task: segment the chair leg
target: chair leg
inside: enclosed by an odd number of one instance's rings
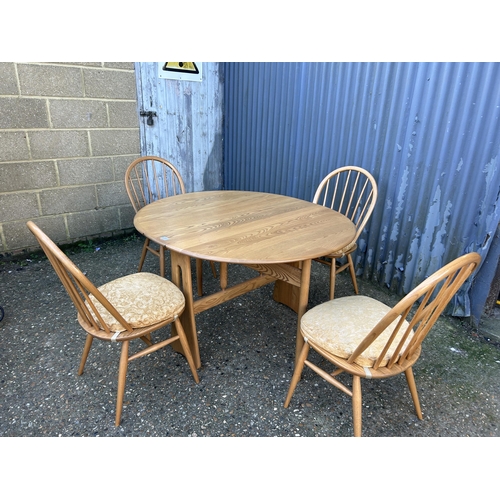
[[[362,405],[361,384],[361,380],[359,376],[353,375],[352,398],[353,417],[354,437],[360,437],[362,428]]]
[[[210,264],[214,278],[217,278],[217,274],[215,266],[215,263],[212,261],[210,261]]]
[[[309,346],[308,342],[305,342],[300,353],[297,363],[295,367],[286,399],[284,405],[285,408],[288,408],[290,402],[295,389],[299,380],[300,380],[304,365],[305,361],[307,358],[309,351]]]
[[[336,272],[336,259],[332,257],[331,261],[330,274],[330,286],[329,297],[331,301],[334,297],[335,288]]]
[[[93,338],[89,333],[86,338],[86,342],[84,348],[78,372],[78,375],[82,375],[87,358],[93,341]]]
[[[177,318],[175,321],[176,331],[179,337],[179,340],[184,351],[184,354],[187,360],[192,373],[194,379],[196,383],[199,383],[199,378],[194,361],[181,321]]]
[[[349,269],[353,285],[355,292],[355,294],[359,294],[357,283],[354,266],[353,260],[351,254],[348,254],[347,257],[349,264]]]
[[[410,366],[405,372],[406,379],[408,384],[413,401],[417,416],[421,420],[423,419],[417,390],[412,369]]]
[[[140,272],[144,263],[150,241],[149,238],[145,238],[145,240],[142,251],[138,268],[138,272]]]
[[[147,345],[148,346],[149,346],[153,345],[151,339],[151,334],[149,333],[139,338]]]
[[[120,425],[123,402],[124,393],[128,363],[128,355],[129,341],[123,341],[122,346],[120,358],[118,378],[117,401],[116,406],[116,410],[115,427]]]

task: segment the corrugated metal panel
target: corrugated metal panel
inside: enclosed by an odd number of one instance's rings
[[[141,62],[135,63],[139,111],[151,111],[156,113],[152,125],[147,125],[147,117],[140,117],[141,154],[164,157],[173,163],[180,171],[188,192],[222,188],[223,180],[222,174],[223,164],[223,65],[219,63],[202,63],[202,82],[171,80],[158,77],[158,62]]]
[[[328,172],[342,165],[359,165],[370,171],[378,181],[379,200],[371,220],[361,237],[355,258],[357,273],[387,286],[401,294],[406,293],[445,263],[466,252],[475,250],[485,257],[499,221],[500,172],[498,160],[500,149],[500,63],[227,63],[225,71],[225,188],[274,192],[311,200],[317,185]],[[454,304],[454,315],[469,315],[468,287],[464,287]]]

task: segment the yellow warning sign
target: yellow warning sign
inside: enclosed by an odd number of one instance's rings
[[[163,68],[164,71],[170,71],[190,73],[199,74],[199,71],[195,62],[165,62]]]
[[[161,78],[181,80],[194,81],[202,81],[201,63],[193,62],[163,62],[159,64],[159,77]]]

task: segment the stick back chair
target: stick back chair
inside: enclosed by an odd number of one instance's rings
[[[421,344],[438,318],[460,287],[479,265],[481,258],[477,253],[473,252],[455,259],[430,276],[392,308],[374,299],[360,295],[334,299],[312,308],[301,319],[300,332],[305,341],[296,365],[284,406],[288,407],[305,364],[328,382],[350,396],[352,400],[354,435],[361,436],[362,416],[361,379],[386,379],[404,371],[418,418],[423,419],[412,369],[421,352]],[[331,373],[327,372],[307,359],[311,347],[324,358],[337,368]],[[352,376],[351,388],[340,382],[336,377],[344,372]]]
[[[174,165],[165,159],[154,156],[143,156],[133,161],[126,170],[125,177],[125,185],[131,203],[136,213],[146,205],[160,199],[185,193],[185,187],[182,177]],[[160,276],[165,277],[165,247],[160,244],[158,250],[155,244],[146,237],[144,243],[138,268],[139,273],[142,268],[148,251],[160,258]],[[196,259],[197,281],[198,294],[202,296],[202,259]],[[210,262],[214,277],[217,277],[214,263]]]
[[[357,248],[357,241],[374,209],[378,193],[376,181],[370,173],[364,169],[354,166],[346,166],[337,169],[328,174],[320,183],[314,195],[313,202],[330,208],[341,213],[350,219],[356,226],[355,239],[342,249],[336,252],[314,260],[330,266],[330,291],[329,298],[333,300],[335,288],[335,276],[349,267],[355,293],[359,294],[352,255]],[[337,259],[346,258],[346,262],[342,264],[337,263]]]
[[[87,333],[86,342],[77,375],[82,374],[94,338],[111,342],[118,342],[122,343],[119,367],[115,425],[120,426],[128,362],[151,353],[177,340],[181,343],[195,382],[200,382],[193,359],[179,316],[183,312],[185,305],[184,295],[174,284],[162,277],[149,273],[136,273],[116,279],[97,288],[37,225],[30,221],[26,224],[38,241],[77,309],[77,318],[80,325]],[[152,343],[151,333],[170,324],[175,324],[175,334],[165,340]],[[129,356],[129,342],[135,339],[140,339],[148,346]]]

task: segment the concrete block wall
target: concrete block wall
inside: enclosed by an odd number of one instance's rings
[[[134,213],[125,190],[124,175],[127,166],[140,155],[139,121],[137,107],[134,64],[130,62],[116,63],[30,63],[0,62],[0,257],[32,250],[39,247],[26,226],[26,220],[33,220],[59,244],[122,233],[133,228]]]

